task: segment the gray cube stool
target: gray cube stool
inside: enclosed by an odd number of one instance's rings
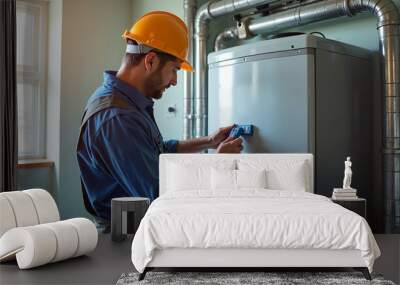
[[[145,214],[150,204],[150,200],[148,198],[138,197],[123,197],[119,198],[113,198],[111,202],[111,237],[113,241],[121,241],[125,240],[128,234],[134,234],[138,228],[141,220]]]

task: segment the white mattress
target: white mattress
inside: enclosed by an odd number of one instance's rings
[[[223,191],[220,196],[201,194],[197,191],[186,191],[182,193],[171,192],[165,194],[154,201],[143,219],[134,238],[132,246],[132,262],[138,271],[142,272],[152,259],[156,249],[181,248],[227,248],[280,249],[334,249],[359,250],[367,267],[372,271],[374,260],[381,254],[366,220],[354,213],[332,202],[326,197],[306,192],[269,190],[263,189],[248,189],[229,193]]]

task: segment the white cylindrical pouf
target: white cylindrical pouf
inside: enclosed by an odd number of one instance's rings
[[[39,266],[51,262],[56,253],[57,247],[57,241],[54,233],[51,229],[37,225],[35,226],[14,228],[5,233],[0,240],[0,259],[9,259],[12,255],[16,255],[17,262],[20,269],[26,269]]]
[[[0,195],[4,197],[9,201],[14,213],[17,227],[31,226],[39,223],[38,216],[34,205],[32,200],[29,195],[20,191],[12,191],[10,192],[6,192],[0,193]]]
[[[0,195],[0,238],[6,232],[10,229],[14,228],[17,226],[13,210],[8,199]]]
[[[95,249],[97,245],[98,239],[98,233],[94,223],[87,219],[83,218],[76,218],[67,220],[63,222],[69,223],[74,226],[78,234],[79,241],[78,248],[74,256],[74,257],[85,254]]]
[[[22,191],[23,192],[30,196],[30,197],[34,203],[39,220],[39,224],[49,223],[59,221],[60,218],[57,206],[52,196],[46,191],[42,189],[30,189]]]
[[[57,222],[45,224],[41,225],[48,228],[52,230],[56,236],[57,244],[57,249],[56,254],[51,262],[55,262],[73,257],[77,250],[79,241],[78,234],[75,230],[71,224],[64,221],[59,221],[61,222]]]
[[[48,263],[55,262],[85,254],[95,249],[98,239],[98,234],[95,226],[90,220],[83,218],[77,218],[68,220],[26,227],[19,227],[8,230],[0,239],[0,261],[5,261],[13,259],[16,257],[18,265],[20,269],[26,269],[39,266]]]

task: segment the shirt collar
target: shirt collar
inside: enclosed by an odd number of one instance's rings
[[[109,86],[111,85],[116,88],[129,98],[129,99],[133,101],[136,106],[141,109],[148,109],[149,107],[153,107],[154,103],[153,100],[147,97],[138,91],[136,88],[121,80],[116,77],[116,71],[105,71],[104,74],[104,84],[105,86]]]

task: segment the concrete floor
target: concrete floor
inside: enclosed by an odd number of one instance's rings
[[[0,264],[0,285],[29,284],[115,284],[122,273],[135,271],[130,258],[131,244],[132,239],[117,243],[111,241],[110,235],[100,234],[98,244],[95,250],[87,256],[83,256],[27,270],[19,270],[17,266],[16,262],[11,262]]]
[[[399,234],[395,235],[375,235],[378,244],[381,251],[381,257],[376,260],[374,267],[374,272],[383,274],[386,279],[391,280],[397,284],[400,284],[400,235]]]
[[[98,245],[95,251],[88,255],[28,270],[19,270],[15,262],[9,262],[0,265],[0,285],[23,284],[115,284],[121,274],[125,272],[130,272],[135,271],[130,259],[130,253],[131,239],[118,243],[111,242],[109,235],[100,235]],[[375,262],[374,272],[383,274],[385,278],[393,281],[398,284],[400,283],[400,235],[375,235],[376,239],[382,252],[382,256]]]

